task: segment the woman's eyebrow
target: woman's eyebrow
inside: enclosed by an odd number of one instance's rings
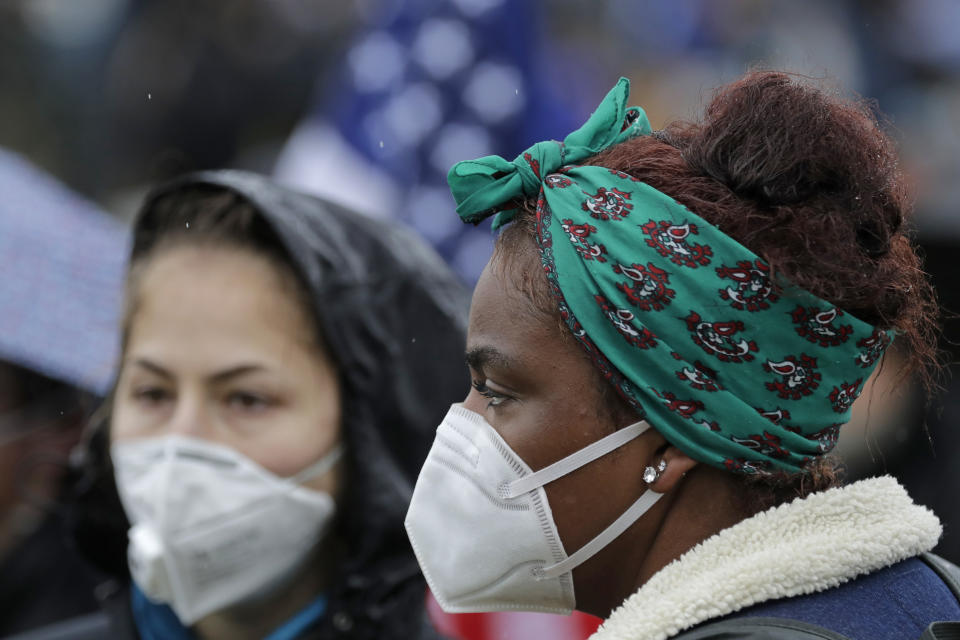
[[[218,383],[222,383],[234,378],[250,373],[261,371],[267,369],[263,365],[252,363],[241,363],[212,374],[208,376],[209,382]],[[170,379],[174,377],[172,373],[162,366],[146,358],[136,358],[132,363],[159,376]]]
[[[264,366],[257,364],[241,364],[221,371],[209,376],[210,381],[214,383],[222,383],[249,373],[257,372],[265,370]]]
[[[162,366],[146,358],[138,358],[133,360],[131,364],[135,365],[152,373],[161,377],[170,379],[174,377],[169,371]]]
[[[511,358],[495,347],[486,345],[472,347],[468,349],[465,355],[465,360],[468,366],[477,371],[481,371],[490,366],[503,369],[510,368],[514,366],[515,361]]]

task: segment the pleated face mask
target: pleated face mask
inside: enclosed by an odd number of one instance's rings
[[[181,436],[167,436],[153,439],[114,443],[111,451],[119,494],[130,523],[128,554],[131,578],[150,600],[169,604],[183,624],[190,625],[209,614],[272,590],[301,567],[326,532],[335,511],[331,495],[301,486],[307,480],[321,475],[334,465],[343,451],[339,446],[293,478],[278,477],[232,449],[209,442]]]
[[[597,553],[630,526],[657,501],[661,494],[648,489],[630,508],[582,548],[569,555],[562,545],[543,486],[609,453],[642,434],[649,426],[645,421],[630,425],[534,473],[482,416],[455,403],[437,430],[436,438],[418,478],[405,523],[415,554],[431,589],[441,607],[449,613],[521,610],[568,614],[574,609],[576,601],[571,571]]]

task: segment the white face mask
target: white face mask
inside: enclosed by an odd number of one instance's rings
[[[299,485],[331,468],[343,451],[339,446],[293,478],[280,478],[230,448],[197,439],[174,435],[146,440],[114,442],[111,452],[119,495],[132,526],[129,532],[128,560],[133,581],[153,601],[169,604],[183,623],[189,626],[210,613],[266,593],[285,582],[304,562],[324,534],[335,512],[332,496]]]
[[[551,465],[534,473],[481,415],[454,404],[438,428],[436,438],[418,478],[405,523],[418,562],[437,601],[447,613],[523,610],[568,614],[576,607],[571,571],[598,552],[629,527],[662,496],[648,489],[631,507],[587,544],[568,557],[561,543],[543,486],[589,463],[639,436],[650,426],[642,421],[621,429]]]

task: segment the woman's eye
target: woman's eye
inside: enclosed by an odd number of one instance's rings
[[[269,407],[271,403],[268,399],[260,395],[244,391],[230,393],[227,398],[227,404],[232,408],[248,411],[253,411],[262,410]]]
[[[473,380],[472,385],[481,395],[489,400],[488,407],[493,407],[501,405],[505,401],[509,399],[508,396],[496,392],[487,387],[485,381]]]
[[[162,387],[150,386],[136,387],[133,392],[133,396],[135,400],[143,404],[151,406],[158,405],[172,398],[172,394]]]

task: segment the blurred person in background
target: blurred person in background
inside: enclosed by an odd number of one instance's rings
[[[564,612],[577,608],[607,619],[593,637],[599,640],[686,638],[829,638],[890,639],[932,637],[937,621],[960,621],[960,569],[931,552],[943,530],[939,520],[889,475],[843,485],[839,462],[828,455],[867,379],[896,337],[908,364],[929,383],[936,370],[936,302],[905,226],[912,208],[894,148],[868,107],[779,72],[754,72],[716,91],[702,118],[653,131],[642,109],[627,106],[628,82],[622,78],[584,125],[561,141],[538,142],[511,162],[494,155],[455,164],[448,178],[462,221],[475,224],[491,216],[502,233],[473,294],[466,356],[474,389],[445,416],[416,486],[405,525],[432,592],[446,611],[526,610]]]
[[[64,481],[70,450],[79,440],[82,429],[95,401],[91,393],[16,365],[0,361],[0,518],[0,637],[98,610],[93,590],[101,577],[74,552],[57,506],[64,492]]]
[[[75,503],[77,536],[83,549],[116,577],[116,586],[106,599],[101,628],[84,637],[163,639],[190,638],[422,638],[435,636],[425,612],[425,587],[403,532],[402,521],[415,475],[432,438],[432,425],[465,382],[455,363],[461,358],[468,295],[432,250],[407,231],[354,214],[349,210],[275,186],[269,179],[245,172],[223,171],[189,175],[151,192],[134,226],[119,374],[102,421],[91,434],[83,466],[87,473]]]
[[[84,422],[109,385],[119,342],[118,327],[126,234],[122,225],[14,153],[0,149],[0,299],[0,637],[98,609],[92,590],[100,577],[71,550],[58,504],[63,494],[69,452],[79,439]]]

